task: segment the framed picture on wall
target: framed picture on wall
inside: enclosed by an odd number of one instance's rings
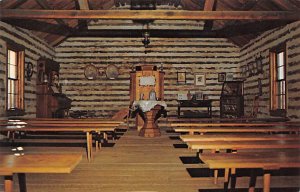
[[[234,77],[233,79],[233,73],[227,73],[226,76],[226,80],[229,81],[233,81]]]
[[[177,84],[186,84],[186,72],[177,72]]]
[[[205,74],[195,74],[195,85],[198,86],[205,86],[206,84],[206,78]]]
[[[198,100],[203,100],[203,92],[196,92],[195,95],[195,99]]]
[[[226,81],[226,73],[218,73],[218,82],[222,82]]]

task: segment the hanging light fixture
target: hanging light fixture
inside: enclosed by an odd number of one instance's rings
[[[147,48],[150,43],[150,36],[149,27],[149,23],[147,23],[146,26],[146,30],[143,31],[143,36],[144,40],[143,38],[142,42],[143,43],[145,48]]]

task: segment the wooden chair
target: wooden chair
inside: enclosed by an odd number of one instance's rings
[[[244,116],[241,118],[246,119],[257,118],[257,116],[259,108],[259,102],[260,98],[259,95],[255,95],[252,102],[252,106],[250,114],[248,116]]]

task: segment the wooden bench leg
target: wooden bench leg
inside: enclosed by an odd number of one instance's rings
[[[228,168],[225,169],[224,178],[224,191],[227,191],[228,190],[228,186],[230,175],[230,169]]]
[[[97,138],[95,144],[96,145],[95,148],[97,153],[100,148],[99,146],[101,142],[99,142],[100,134],[101,134],[99,130],[97,133]]]
[[[18,177],[19,183],[20,192],[27,192],[26,181],[25,173],[18,173]]]
[[[256,191],[255,190],[256,180],[256,176],[257,176],[254,169],[251,169],[250,175],[249,190],[247,191],[252,192]]]
[[[231,187],[229,188],[234,189],[235,189],[236,183],[236,170],[237,169],[233,168],[231,170]]]
[[[5,179],[4,184],[4,188],[5,192],[13,192],[13,176],[11,175],[7,176],[5,176],[4,179]]]
[[[90,146],[89,144],[90,148],[90,160],[94,159],[93,158],[93,150],[92,152],[93,146],[93,138],[91,137],[93,137],[92,133],[89,134],[90,140],[89,138]]]
[[[218,170],[216,168],[214,171],[214,184],[217,184],[218,178]]]
[[[108,138],[107,133],[105,132],[103,132],[103,137],[107,142]]]
[[[91,146],[90,137],[90,132],[86,132],[86,140],[87,144],[86,142],[87,148],[87,158],[90,163],[91,157],[91,148],[90,144]]]
[[[217,184],[218,180],[218,171],[216,168],[214,171],[214,184]],[[210,151],[213,153],[219,153],[219,149],[217,149],[215,150]]]
[[[263,179],[264,181],[263,192],[270,192],[270,186],[271,176],[270,172],[265,172],[264,175]]]

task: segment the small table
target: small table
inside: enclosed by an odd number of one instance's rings
[[[141,130],[140,131],[139,135],[145,137],[156,137],[161,135],[160,131],[157,125],[156,120],[160,117],[157,117],[158,112],[162,110],[167,107],[165,101],[145,100],[141,100],[139,101],[134,101],[133,106],[132,104],[133,109],[140,110],[143,121],[144,119],[144,124]]]
[[[38,155],[30,154],[26,154],[22,156],[8,155],[0,155],[0,175],[3,175],[5,177],[4,184],[5,188],[5,192],[13,192],[13,174],[17,173],[19,178],[19,185],[20,191],[26,192],[26,183],[25,174],[28,173],[69,173],[78,165],[82,158],[82,154],[63,154],[65,155],[57,154],[42,154]]]
[[[180,114],[181,108],[199,108],[203,107],[207,108],[207,115],[206,115],[202,117],[207,117],[211,118],[212,116],[212,100],[178,100],[178,118],[182,117],[181,116]]]

